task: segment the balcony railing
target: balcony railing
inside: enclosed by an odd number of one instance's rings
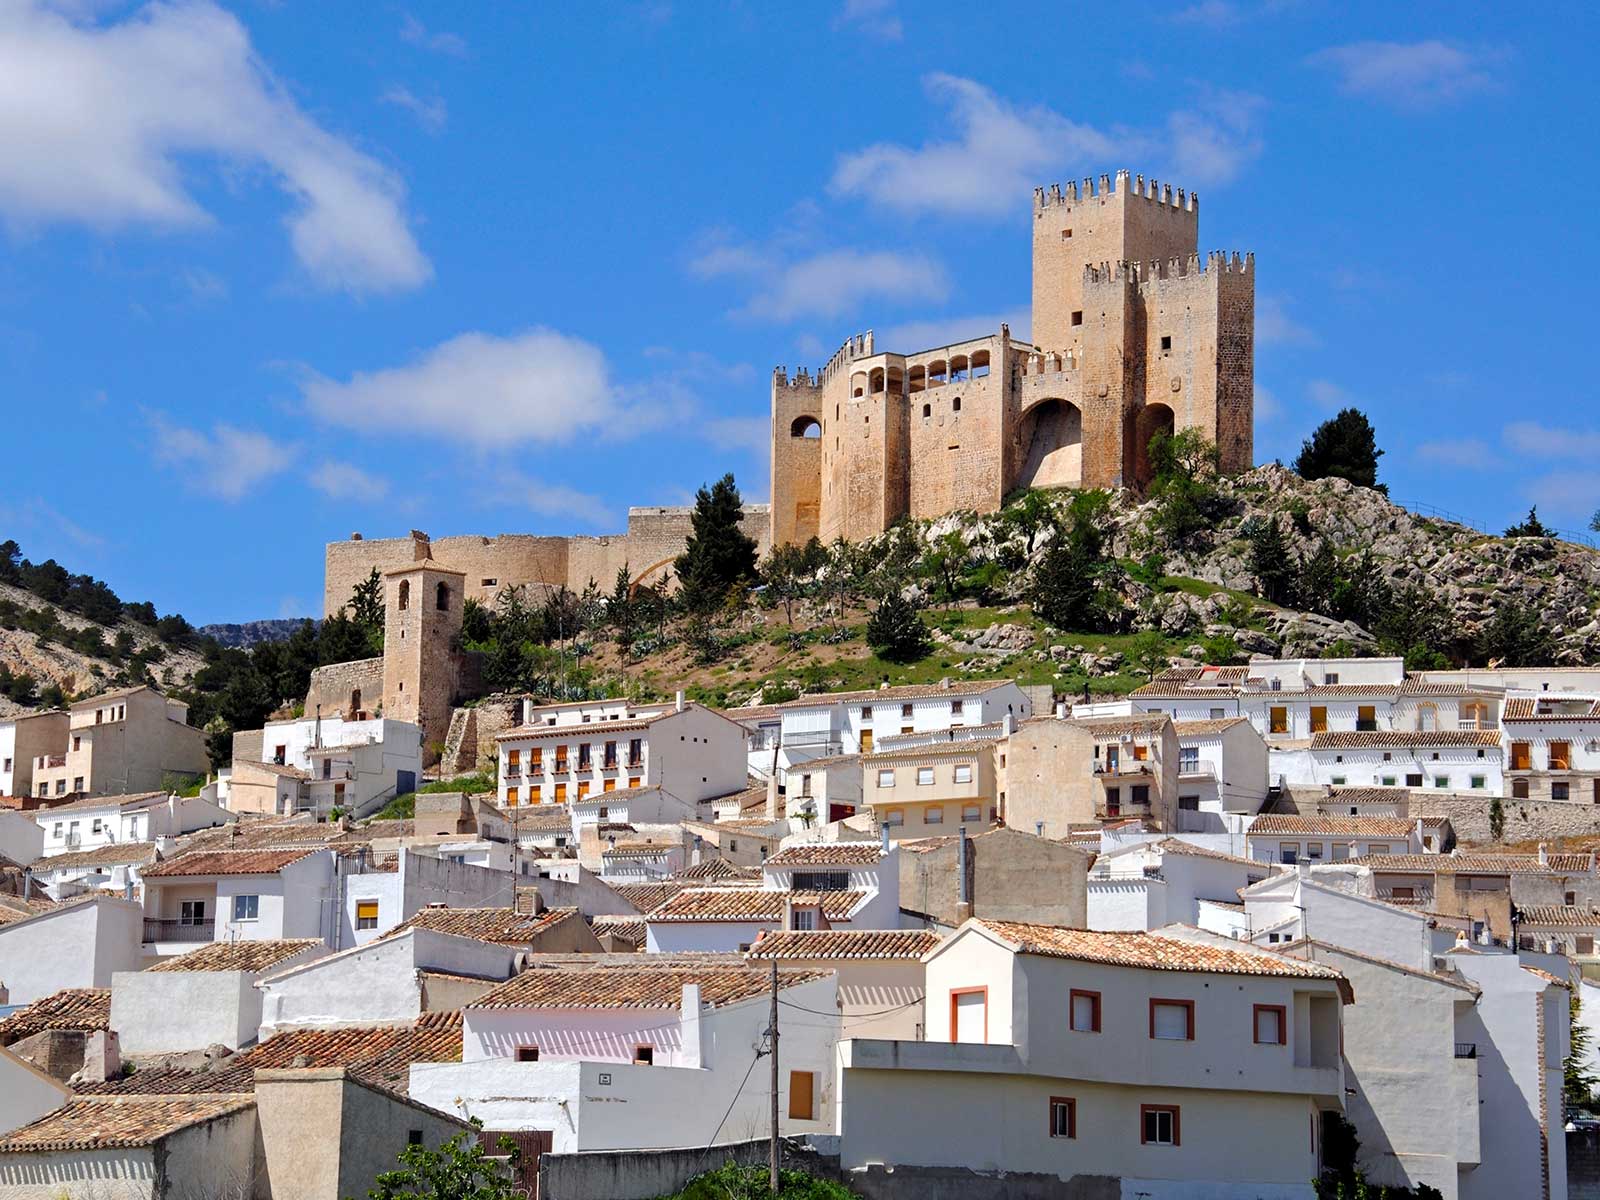
[[[199,924],[178,920],[145,918],[144,923],[144,942],[183,942],[202,943],[214,940],[215,930],[213,922],[209,920]]]
[[[1475,1043],[1467,1042],[1456,1042],[1454,1046],[1454,1058],[1459,1059],[1477,1059],[1477,1048]]]
[[[505,772],[505,776],[508,780],[519,779],[522,777],[522,769],[518,766],[508,766]]]
[[[1097,763],[1094,768],[1094,774],[1099,775],[1117,776],[1148,775],[1152,774],[1152,764],[1148,761],[1135,761],[1112,763]]]

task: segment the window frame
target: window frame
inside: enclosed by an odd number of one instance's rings
[[[1194,1042],[1196,1018],[1194,1000],[1168,997],[1149,997],[1149,1039],[1154,1040]],[[1158,1037],[1156,1033],[1156,1017],[1157,1009],[1163,1006],[1170,1006],[1184,1008],[1186,1016],[1186,1036],[1180,1039]]]
[[[233,894],[231,909],[232,915],[231,919],[233,923],[245,922],[254,922],[259,920],[259,894]],[[242,906],[254,910],[247,913],[241,913]],[[248,905],[243,905],[245,901],[253,902]]]
[[[356,904],[354,928],[358,931],[376,929],[378,925],[380,908],[379,901],[373,900],[358,899]],[[362,910],[370,908],[370,915]]]
[[[540,1061],[540,1047],[536,1044],[518,1044],[513,1047],[513,1060],[519,1063],[536,1062]]]
[[[1253,1044],[1283,1046],[1287,1044],[1287,1005],[1261,1004],[1253,1004],[1252,1013],[1252,1026]],[[1277,1040],[1263,1040],[1260,1035],[1261,1031],[1260,1022],[1262,1015],[1271,1013],[1277,1016]]]
[[[654,1066],[654,1045],[640,1043],[635,1045],[633,1057],[633,1065]]]
[[[1076,1140],[1076,1102],[1074,1097],[1052,1096],[1048,1099],[1047,1114],[1047,1124],[1048,1136],[1053,1139]],[[1064,1109],[1066,1116],[1066,1132],[1057,1132],[1057,1109]]]
[[[1096,990],[1073,988],[1069,990],[1068,1032],[1097,1034],[1102,1032],[1102,993]],[[1080,997],[1090,1000],[1090,1028],[1081,1030],[1075,1023],[1076,1017],[1076,1002]]]
[[[959,988],[951,988],[949,992],[949,1022],[948,1033],[951,1044],[961,1044],[957,1042],[958,1029],[958,997],[966,995],[981,995],[983,1005],[983,1040],[980,1044],[988,1044],[988,989],[987,985]]]
[[[790,1069],[789,1074],[789,1095],[786,1111],[790,1120],[813,1121],[817,1120],[816,1085],[816,1071]],[[806,1101],[803,1112],[799,1111],[795,1100],[802,1095]],[[806,1082],[803,1091],[796,1086],[801,1078]]]
[[[1169,1146],[1175,1148],[1181,1146],[1181,1109],[1180,1105],[1164,1104],[1140,1104],[1140,1125],[1141,1145]],[[1147,1136],[1147,1117],[1163,1113],[1171,1114],[1171,1141],[1161,1141],[1158,1137],[1154,1139]]]

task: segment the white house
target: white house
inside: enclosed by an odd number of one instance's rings
[[[899,849],[884,850],[876,843],[834,843],[801,844],[785,848],[764,861],[760,886],[716,886],[683,888],[646,915],[647,947],[650,952],[739,951],[748,949],[763,932],[776,930],[874,929],[899,929]]]
[[[0,1135],[37,1120],[70,1100],[73,1094],[70,1088],[4,1048],[0,1046]]]
[[[588,1150],[698,1148],[740,1140],[767,1121],[770,1087],[765,1068],[752,1069],[768,1023],[771,978],[768,967],[723,960],[649,962],[647,958],[624,966],[569,964],[527,970],[464,1008],[461,1063],[415,1063],[410,1072],[410,1097],[445,1112],[482,1121],[487,1130],[551,1129],[556,1153]],[[781,1024],[780,1130],[784,1135],[827,1134],[834,1130],[834,1069],[838,1027],[834,976],[816,971],[781,971],[778,995],[797,1017]]]
[[[746,785],[745,730],[713,709],[684,701],[681,693],[673,706],[637,706],[621,700],[578,705],[527,706],[522,724],[496,738],[499,749],[498,800],[506,808],[527,804],[562,804],[610,791],[658,787],[673,797],[692,804],[741,789]]]
[[[1507,696],[1502,719],[1509,793],[1513,798],[1600,805],[1600,701],[1591,696],[1539,694]]]
[[[328,953],[320,938],[278,941],[213,942],[140,971],[115,973],[111,982],[111,1028],[117,1031],[121,1052],[131,1055],[151,1055],[200,1050],[219,1044],[235,1050],[256,1041],[262,1014],[262,994],[256,983],[276,972]]]
[[[66,988],[109,988],[115,971],[137,970],[141,964],[140,936],[143,913],[138,904],[112,896],[96,896],[0,926],[0,983],[6,987],[10,1005],[25,1005]]]
[[[142,894],[141,871],[156,861],[157,846],[148,842],[103,845],[95,849],[58,854],[32,862],[30,869],[35,885],[49,898],[59,901],[90,892],[102,891],[137,899]]]
[[[842,1165],[849,1171],[949,1168],[1115,1179],[1122,1195],[1167,1197],[1311,1198],[1320,1162],[1322,1113],[1342,1111],[1341,1017],[1349,986],[1331,967],[1283,958],[1179,926],[1152,933],[1106,933],[971,919],[925,959],[927,1029],[925,1042],[854,1039],[840,1046],[839,1128]]]
[[[1249,720],[1239,715],[1221,718],[1174,721],[1179,747],[1179,785],[1177,829],[1184,832],[1219,832],[1237,828],[1241,820],[1258,814],[1267,799],[1269,787],[1269,753],[1265,739]]]
[[[1099,855],[1089,871],[1087,882],[1087,912],[1089,929],[1140,931],[1160,928],[1175,923],[1216,927],[1202,920],[1202,904],[1208,902],[1232,909],[1239,905],[1239,891],[1267,877],[1276,869],[1248,859],[1210,850],[1172,837],[1134,843]]]
[[[1422,820],[1401,817],[1265,814],[1255,819],[1246,833],[1249,857],[1260,862],[1291,864],[1301,861],[1312,863],[1338,861],[1374,854],[1420,854],[1424,849]]]
[[[1302,863],[1297,869],[1276,874],[1242,891],[1246,923],[1241,936],[1269,949],[1304,940],[1309,935],[1319,942],[1339,945],[1352,951],[1389,960],[1415,970],[1432,970],[1434,956],[1452,947],[1459,933],[1471,931],[1469,919],[1443,916],[1414,907],[1401,906],[1358,892],[1339,871],[1314,871]]]
[[[338,875],[342,863],[332,850],[322,847],[307,849],[243,850],[204,850],[187,853],[143,870],[146,952],[163,957],[191,949],[196,942],[317,938],[333,947],[340,924]]]
[[[223,825],[231,819],[227,811],[197,796],[182,798],[163,791],[120,796],[94,796],[49,808],[34,809],[30,815],[43,831],[43,851],[44,856],[99,848],[108,845],[150,841]]]
[[[1483,793],[1486,797],[1503,794],[1503,756],[1499,732],[1492,730],[1395,731],[1332,731],[1313,734],[1309,741],[1272,749],[1273,776],[1287,787],[1400,788]]]
[[[44,831],[36,821],[27,813],[0,808],[0,856],[19,864],[28,864],[42,856],[44,842]]]
[[[931,930],[791,930],[762,932],[745,957],[753,963],[777,962],[781,967],[833,972],[837,978],[841,1039],[858,1037],[921,1041],[925,1028],[924,994],[926,977],[923,958],[940,944],[941,935]]]
[[[668,793],[660,787],[631,787],[598,792],[570,800],[567,806],[570,817],[570,831],[574,844],[581,839],[583,827],[607,824],[673,824],[695,819],[699,816],[697,806]]]
[[[33,767],[40,757],[57,754],[68,735],[70,716],[64,709],[45,712],[24,714],[0,720],[0,795],[16,797],[36,795],[33,785]]]
[[[340,930],[336,945],[341,948],[364,944],[381,937],[429,905],[474,909],[513,904],[517,880],[506,870],[493,870],[406,848],[395,857],[393,868],[341,875]]]

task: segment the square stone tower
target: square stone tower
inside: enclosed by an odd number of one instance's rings
[[[446,737],[459,686],[459,659],[454,645],[462,627],[465,575],[426,558],[385,575],[384,717],[421,725],[424,762],[436,761]]]

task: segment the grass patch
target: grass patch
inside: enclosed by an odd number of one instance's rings
[[[392,799],[372,816],[372,820],[406,820],[413,819],[415,814],[415,792],[409,792],[398,795]]]

